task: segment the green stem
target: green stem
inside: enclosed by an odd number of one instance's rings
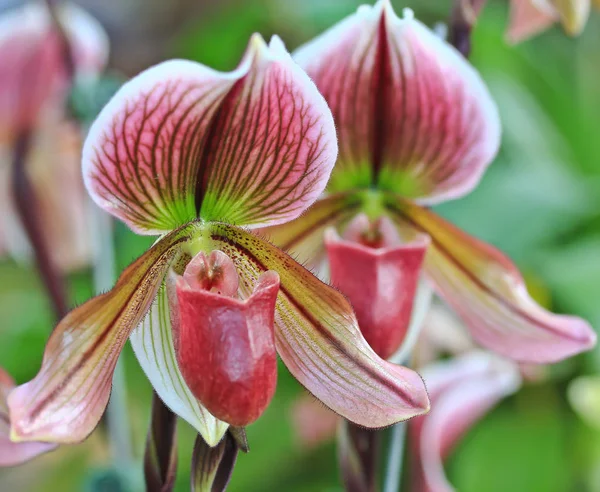
[[[402,475],[404,452],[406,438],[407,422],[400,422],[392,428],[388,455],[388,459],[383,492],[398,492],[400,488]]]
[[[390,361],[397,364],[408,365],[413,351],[423,327],[426,314],[429,310],[433,292],[431,287],[425,281],[421,281],[416,294],[414,306],[410,324],[404,341],[398,352],[391,357]],[[398,492],[402,482],[402,473],[404,456],[404,452],[408,422],[399,422],[392,428],[388,453],[388,460],[383,489],[384,492]]]

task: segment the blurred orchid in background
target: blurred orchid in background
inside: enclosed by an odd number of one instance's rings
[[[532,300],[516,267],[500,251],[466,234],[429,210],[428,206],[463,196],[476,186],[500,145],[500,122],[495,104],[477,72],[456,50],[415,19],[409,9],[398,19],[388,0],[381,0],[373,7],[365,6],[296,52],[294,58],[309,73],[331,107],[339,132],[340,154],[328,188],[328,193],[295,222],[266,231],[277,245],[314,264],[322,259],[326,245],[332,284],[346,293],[355,307],[361,328],[378,353],[386,358],[398,348],[410,317],[414,289],[422,269],[438,294],[463,318],[475,340],[482,346],[514,360],[536,363],[555,362],[591,348],[597,339],[589,324],[580,318],[551,314]],[[323,242],[324,231],[330,227],[342,231],[341,235],[330,229]]]
[[[411,420],[409,427],[409,434],[412,464],[412,471],[409,490],[416,492],[447,492],[455,490],[448,481],[444,471],[443,462],[453,447],[466,432],[474,424],[502,399],[518,390],[521,384],[521,378],[517,365],[490,353],[475,351],[449,360],[435,363],[422,369],[421,373],[425,379],[432,403],[432,410],[428,415]]]
[[[566,33],[572,36],[580,35],[586,24],[592,7],[600,8],[599,0],[511,0],[510,7],[510,23],[506,34],[509,42],[516,43],[523,41],[546,30],[556,23],[560,23]]]
[[[445,307],[436,303],[426,315],[412,362],[424,378],[432,404],[430,412],[426,415],[416,417],[408,422],[408,442],[410,473],[406,481],[407,489],[416,492],[448,492],[454,490],[447,479],[444,470],[444,462],[460,439],[501,400],[519,390],[523,379],[523,372],[518,364],[488,352],[477,350],[469,340],[464,328]],[[371,490],[365,479],[364,459],[359,456],[361,449],[360,443],[373,431],[359,431],[355,428],[350,430],[317,402],[302,397],[292,404],[291,418],[301,444],[312,448],[333,438],[337,423],[340,442],[340,462],[347,490]],[[345,441],[347,435],[359,440],[357,446]],[[441,355],[449,358],[441,361]],[[445,332],[449,336],[440,338]]]
[[[129,335],[139,362],[165,405],[192,425],[209,446],[218,446],[229,425],[234,433],[260,416],[273,396],[276,378],[276,351],[296,379],[327,406],[349,420],[366,427],[382,427],[426,412],[430,402],[419,374],[381,359],[364,340],[349,302],[339,292],[320,281],[288,255],[247,229],[285,223],[301,214],[323,192],[338,154],[333,120],[326,103],[306,74],[294,63],[277,36],[267,45],[255,34],[237,70],[224,74],[192,62],[169,61],[147,70],[123,86],[93,124],[83,149],[84,183],[95,202],[138,233],[162,235],[153,246],[123,272],[113,289],[72,310],[56,327],[47,344],[41,370],[33,380],[13,390],[8,397],[13,441],[78,442],[90,435],[107,405],[115,363]],[[210,455],[204,447],[193,455],[200,461]]]
[[[63,38],[46,5],[41,2],[31,2],[20,8],[4,13],[0,19],[0,56],[3,60],[0,69],[0,205],[3,211],[0,221],[0,253],[8,253],[15,258],[23,260],[31,256],[31,243],[14,193],[15,153],[25,152],[23,166],[36,203],[27,205],[34,208],[52,261],[62,272],[77,269],[89,263],[92,252],[85,218],[86,198],[80,171],[81,134],[77,124],[67,121],[66,106],[72,69],[78,77],[89,78],[97,76],[105,65],[108,53],[108,40],[100,25],[85,12],[71,4],[57,5],[58,20],[69,45],[65,48]],[[73,67],[68,67],[64,49],[72,50]]]

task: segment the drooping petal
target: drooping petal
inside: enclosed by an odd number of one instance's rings
[[[178,323],[178,317],[171,311],[169,299],[169,292],[174,293],[174,289],[167,289],[167,285],[163,283],[148,314],[143,321],[130,335],[130,341],[137,359],[156,392],[165,405],[195,428],[210,446],[215,446],[221,440],[229,425],[220,421],[208,412],[196,399],[186,384],[178,366],[173,341],[173,324]],[[166,282],[173,282],[173,276],[167,275]]]
[[[13,380],[4,370],[0,368],[0,467],[19,465],[39,455],[50,451],[57,446],[51,443],[34,442],[16,443],[11,441],[9,436],[10,432],[10,420],[7,399],[9,393],[15,386]]]
[[[231,293],[212,290],[237,285],[237,274],[232,260],[220,251],[213,251],[208,259],[202,251],[195,256],[186,268],[184,274],[176,279],[176,297],[179,322],[173,324],[177,361],[185,381],[192,392],[215,417],[237,427],[245,426],[255,421],[264,411],[274,395],[277,377],[277,363],[274,336],[275,304],[279,287],[279,276],[274,272],[266,272],[259,277],[250,296],[245,301],[231,297]],[[236,281],[232,282],[226,278],[228,269],[233,272]],[[203,271],[202,276],[198,277],[199,270],[195,263],[201,263]],[[214,282],[212,289],[208,290],[207,282]]]
[[[10,393],[8,400],[11,418],[11,438],[16,441],[26,441],[39,440],[69,443],[81,441],[92,432],[103,413],[109,398],[114,368],[121,350],[131,331],[140,323],[150,307],[174,257],[193,232],[196,224],[192,224],[175,231],[163,238],[124,271],[111,291],[96,297],[76,308],[63,318],[52,333],[46,347],[40,371],[33,380],[20,386]]]
[[[383,427],[425,412],[429,409],[427,393],[418,374],[406,368],[392,364],[380,358],[369,346],[361,334],[355,316],[349,303],[338,291],[323,283],[286,254],[259,237],[234,226],[216,223],[207,225],[215,248],[224,251],[234,262],[240,275],[240,286],[248,295],[262,272],[269,270],[276,271],[280,277],[280,289],[276,307],[275,332],[278,353],[292,374],[315,396],[331,409],[353,422],[366,427]]]
[[[410,433],[415,449],[416,462],[413,471],[415,475],[412,480],[414,492],[449,492],[454,490],[445,476],[443,462],[452,448],[470,427],[502,399],[518,390],[521,382],[517,366],[486,353],[472,353],[457,359],[441,362],[423,370],[423,376],[429,389],[432,402],[432,410],[428,415],[414,419],[410,424]]]
[[[177,461],[176,415],[167,408],[155,392],[152,401],[152,413],[149,431],[147,436],[144,457],[144,475],[147,492],[171,492],[175,484]]]
[[[593,347],[596,341],[596,335],[588,323],[579,317],[552,314],[540,306],[529,296],[520,273],[508,258],[495,248],[472,237],[428,210],[406,201],[391,197],[388,206],[408,225],[430,235],[431,245],[425,260],[425,269],[439,294],[462,318],[476,341],[490,350],[522,362],[541,363],[555,362]]]
[[[414,18],[411,11],[406,10],[403,19],[397,17],[388,0],[381,0],[373,7],[361,6],[357,12],[299,50],[294,57],[314,80],[330,105],[339,131],[340,157],[332,178],[332,189],[336,190],[377,185],[383,188],[430,203],[463,196],[474,187],[498,150],[500,138],[500,125],[496,107],[479,75],[457,51]]]
[[[293,62],[279,39],[275,37],[267,48],[261,37],[255,34],[239,67],[231,73],[220,73],[199,64],[180,60],[165,62],[144,72],[122,87],[96,120],[84,147],[84,177],[89,191],[99,205],[122,220],[138,233],[157,233],[172,229],[200,214],[204,219],[256,226],[282,223],[297,216],[309,206],[323,190],[335,161],[337,150],[333,120],[325,102],[306,74]]]
[[[513,43],[518,43],[546,30],[559,20],[559,15],[555,8],[551,5],[550,0],[511,0],[510,5],[510,19],[506,35],[508,42]]]
[[[390,245],[384,243],[379,247],[370,247],[359,242],[342,239],[332,228],[326,232],[325,242],[327,248],[331,280],[331,284],[348,297],[355,311],[361,332],[369,344],[381,358],[387,359],[397,350],[404,339],[410,320],[422,265],[430,239],[425,234],[409,244]]]
[[[343,226],[351,217],[355,215],[362,203],[361,198],[350,192],[340,192],[320,199],[298,218],[288,223],[273,227],[266,228],[261,231],[270,241],[281,249],[292,254],[303,264],[314,267],[318,265],[324,258],[325,252],[323,241],[323,235],[326,228],[332,226]]]

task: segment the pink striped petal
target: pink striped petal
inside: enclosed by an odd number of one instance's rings
[[[331,284],[339,289],[350,301],[356,313],[361,332],[374,351],[383,359],[387,359],[397,350],[404,339],[410,320],[422,264],[429,241],[427,235],[422,235],[413,242],[406,244],[397,244],[401,241],[387,241],[383,232],[378,232],[386,227],[388,219],[384,218],[383,224],[375,225],[377,234],[383,236],[383,240],[379,247],[368,246],[356,236],[353,240],[342,239],[332,228],[327,231],[325,239],[328,254]],[[354,233],[367,234],[372,226],[363,214],[352,221],[345,233],[345,238]],[[360,232],[354,229],[361,227]]]
[[[84,148],[83,164],[85,181],[91,195],[100,206],[125,222],[136,232],[150,234],[170,230],[200,215],[204,219],[254,226],[278,224],[295,218],[309,206],[323,190],[335,161],[337,150],[333,120],[324,100],[307,76],[291,59],[279,38],[274,37],[268,47],[259,35],[254,35],[241,63],[235,71],[228,73],[217,72],[197,63],[178,60],[166,62],[144,72],[125,85],[104,109],[92,127]]]
[[[11,441],[9,436],[10,432],[10,421],[7,400],[8,395],[15,385],[11,377],[4,370],[0,368],[0,467],[13,466],[23,463],[39,455],[54,449],[57,445],[49,443],[35,442],[16,443]]]
[[[175,231],[163,238],[124,271],[111,291],[94,298],[73,310],[63,318],[54,330],[46,346],[41,369],[35,378],[12,391],[8,398],[11,423],[11,438],[16,441],[42,441],[71,443],[83,440],[92,432],[102,415],[109,399],[113,372],[119,355],[130,333],[142,320],[148,311],[167,271],[183,244],[188,241],[196,226],[193,224]]]
[[[356,318],[348,301],[338,291],[323,283],[286,254],[254,234],[230,225],[214,223],[207,225],[214,248],[225,252],[233,261],[240,276],[240,291],[249,296],[262,272],[273,270],[280,275],[280,289],[276,305],[275,322],[275,340],[278,353],[292,374],[315,396],[336,413],[359,425],[372,428],[383,427],[427,412],[429,404],[427,393],[419,375],[410,369],[390,363],[380,358],[369,346],[360,332]]]
[[[430,235],[431,245],[425,260],[425,269],[438,292],[463,319],[475,340],[485,347],[505,356],[522,362],[541,363],[555,362],[592,348],[596,342],[596,335],[589,324],[581,318],[554,314],[541,307],[529,296],[521,275],[511,261],[495,248],[470,236],[432,212],[409,202],[392,197],[387,205],[396,212],[407,225]]]
[[[444,474],[443,461],[457,442],[467,430],[503,398],[517,391],[521,382],[518,369],[515,365],[486,353],[473,353],[456,359],[438,363],[423,370],[422,373],[427,385],[432,402],[432,409],[428,415],[414,419],[410,424],[410,434],[417,458],[413,470],[412,491],[417,492],[449,492],[454,490]]]
[[[463,196],[474,187],[498,150],[500,139],[500,127],[497,109],[479,75],[457,51],[414,18],[410,10],[405,10],[404,18],[397,18],[388,0],[380,0],[374,7],[361,6],[356,13],[341,22],[299,50],[294,57],[314,80],[330,105],[338,127],[340,142],[340,156],[338,166],[332,177],[331,188],[337,190],[376,185],[429,204]]]

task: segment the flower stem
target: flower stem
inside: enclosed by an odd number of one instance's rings
[[[125,371],[123,359],[119,358],[114,372],[111,396],[107,411],[107,422],[109,437],[112,449],[113,460],[116,468],[127,470],[132,462],[131,437],[128,415]],[[94,286],[96,293],[105,292],[112,288],[115,280],[115,267],[114,246],[112,224],[110,217],[89,201],[88,207],[94,248]]]
[[[406,436],[407,422],[399,422],[392,428],[391,433],[387,467],[384,484],[383,492],[398,492],[401,484],[402,471]]]
[[[26,163],[30,148],[31,133],[24,129],[17,138],[14,149],[12,173],[12,188],[16,209],[23,227],[33,250],[40,275],[47,292],[57,319],[62,318],[68,311],[64,284],[57,267],[53,262],[45,236],[39,218],[37,197],[27,174]]]
[[[410,323],[404,342],[400,348],[389,360],[394,363],[408,366],[411,356],[424,324],[425,317],[430,307],[433,293],[431,286],[425,281],[421,281],[417,291]],[[384,484],[383,492],[398,492],[401,485],[405,443],[408,422],[400,422],[392,427],[391,431],[387,465]]]

